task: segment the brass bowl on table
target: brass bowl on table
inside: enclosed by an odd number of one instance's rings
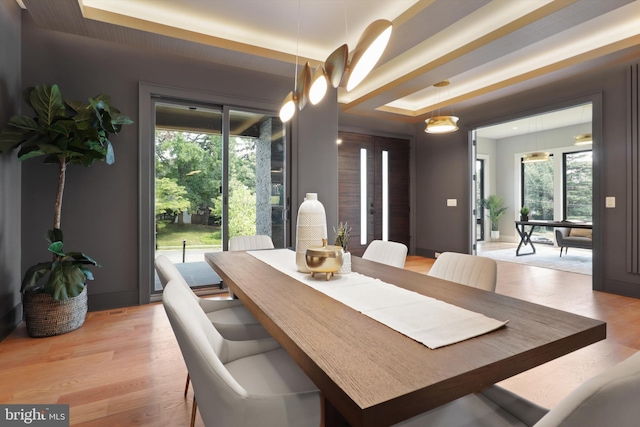
[[[315,273],[324,273],[328,281],[342,266],[342,246],[328,245],[324,244],[323,246],[311,247],[307,248],[305,254],[305,260],[312,277],[315,277]]]

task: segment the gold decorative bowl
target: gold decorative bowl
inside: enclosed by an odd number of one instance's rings
[[[315,273],[324,273],[328,281],[342,266],[342,246],[326,245],[307,248],[305,254],[306,265],[311,272],[312,277],[315,277]]]

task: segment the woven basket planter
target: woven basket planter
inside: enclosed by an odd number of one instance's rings
[[[81,293],[75,297],[62,300],[56,300],[46,293],[27,293],[23,294],[23,308],[28,334],[32,337],[45,337],[63,334],[77,329],[82,326],[85,320],[88,307],[87,291],[85,287]]]

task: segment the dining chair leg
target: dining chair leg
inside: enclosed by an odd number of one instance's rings
[[[187,374],[186,384],[185,387],[184,395],[186,398],[188,390],[190,381],[190,376],[191,375]]]
[[[197,402],[195,396],[196,395],[194,395],[192,407],[191,419],[190,423],[190,427],[194,427],[195,423],[197,407]]]

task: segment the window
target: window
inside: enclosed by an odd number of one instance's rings
[[[527,206],[530,210],[530,219],[535,220],[554,220],[554,167],[553,156],[551,156],[551,160],[542,162],[528,163],[521,162],[522,190],[522,206]],[[545,227],[537,227],[535,232],[532,235],[532,240],[542,243],[553,243],[553,229]]]
[[[564,209],[563,216],[566,220],[592,222],[592,150],[578,152],[564,153],[563,158],[564,185],[563,190]]]

